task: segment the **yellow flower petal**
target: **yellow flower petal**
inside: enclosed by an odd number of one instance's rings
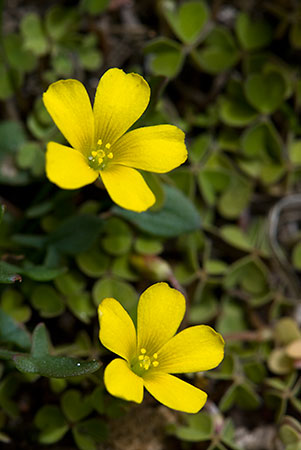
[[[167,342],[176,332],[184,316],[186,307],[184,296],[178,291],[170,287],[165,283],[156,283],[143,292],[139,300],[137,318],[137,329],[138,351],[142,348],[146,349],[148,355],[157,353],[161,346]],[[161,362],[160,369],[161,371]]]
[[[182,164],[187,158],[187,152],[184,140],[185,134],[178,128],[171,125],[159,125],[149,127],[141,128],[128,132],[116,142],[113,149],[114,157],[114,162],[128,166],[152,172],[162,173],[170,171]]]
[[[79,151],[69,147],[58,144],[54,142],[49,142],[46,154],[46,172],[48,179],[63,189],[76,189],[93,182],[96,180],[99,174],[88,166],[86,158]]]
[[[198,371],[209,370],[215,367],[222,361],[224,354],[224,341],[221,335],[208,326],[204,325],[195,326],[185,329],[169,340],[161,349],[158,353],[158,361],[160,361],[160,371],[171,373],[197,372]]]
[[[107,71],[100,80],[97,88],[93,110],[95,119],[95,136],[103,142],[112,144],[129,129],[144,112],[149,102],[150,94],[150,89],[148,83],[139,75],[134,73],[126,74],[120,69],[115,68]]]
[[[168,374],[157,372],[153,372],[146,375],[144,379],[144,385],[151,395],[164,405],[170,408],[189,413],[197,413],[204,405],[207,399],[207,394],[201,390],[183,381],[178,378]]]
[[[136,331],[133,322],[129,315],[118,301],[113,298],[105,298],[100,304],[98,308],[99,321],[100,325],[99,338],[102,344],[111,351],[115,353],[129,361],[132,359],[136,352]]]
[[[43,100],[46,108],[57,126],[71,145],[71,146],[87,155],[90,151],[94,142],[94,119],[90,99],[84,86],[79,81],[70,79],[68,80],[62,80],[51,84],[43,96]]]
[[[143,399],[143,379],[130,370],[129,366],[124,360],[117,358],[112,361],[106,368],[104,374],[104,381],[106,388],[111,395],[121,398],[128,401],[133,401],[137,403],[141,403]]]
[[[141,174],[134,169],[119,165],[109,165],[105,170],[100,172],[101,177],[106,188],[110,196],[115,203],[124,208],[138,212],[144,211],[154,204],[155,200],[155,196],[149,188],[143,178]]]

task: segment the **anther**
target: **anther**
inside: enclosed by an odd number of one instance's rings
[[[111,152],[106,156],[110,159],[114,158],[113,157],[113,153]]]
[[[140,352],[142,353],[140,354],[145,354],[146,353],[146,349],[145,348],[141,348]]]
[[[93,157],[96,157],[97,153],[97,151],[92,151],[91,153]]]
[[[152,364],[155,368],[156,367],[159,365],[159,362],[157,361],[153,361]]]
[[[158,354],[156,353],[154,353],[153,356],[154,359],[157,359],[158,358]]]
[[[110,149],[111,145],[112,144],[108,143],[104,146],[108,149]]]
[[[103,158],[99,157],[98,159],[98,163],[101,164],[103,162]]]
[[[102,141],[100,138],[97,142],[97,143],[100,147],[102,145]]]
[[[139,355],[138,359],[141,361],[145,358],[144,357],[143,355]]]

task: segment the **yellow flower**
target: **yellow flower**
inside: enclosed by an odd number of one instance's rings
[[[206,402],[208,394],[170,374],[208,370],[217,366],[223,358],[224,341],[220,334],[216,333],[211,327],[203,325],[190,327],[175,335],[185,313],[185,297],[178,291],[171,288],[165,283],[157,283],[146,290],[139,299],[137,319],[137,336],[135,327],[130,317],[118,301],[112,298],[105,298],[99,306],[99,315],[100,327],[99,338],[103,345],[123,358],[116,358],[106,367],[104,375],[104,382],[107,389],[110,394],[133,402],[142,403],[144,387],[161,403],[171,408],[185,412],[194,413],[198,412]]]
[[[60,187],[66,189],[76,189],[93,182],[100,176],[112,200],[122,207],[139,212],[146,210],[155,203],[155,198],[142,176],[136,169],[162,173],[168,172],[183,163],[187,158],[187,152],[184,141],[184,133],[173,125],[160,125],[141,128],[128,132],[127,131],[144,112],[149,102],[150,90],[148,83],[139,75],[134,73],[126,74],[120,69],[115,68],[107,71],[100,80],[97,89],[93,109],[87,92],[80,82],[72,79],[59,81],[51,84],[43,96],[44,104],[57,126],[70,144],[72,148],[53,142],[48,143],[46,157],[46,172],[49,179]]]

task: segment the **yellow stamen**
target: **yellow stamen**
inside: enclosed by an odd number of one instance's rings
[[[104,146],[108,149],[110,149],[111,145],[112,144],[108,143]]]
[[[140,376],[142,376],[144,372],[149,370],[150,369],[158,367],[159,363],[157,360],[159,354],[155,353],[151,356],[151,357],[147,355],[147,350],[144,348],[140,348],[140,353],[137,357],[137,362],[134,364],[133,368],[135,372],[136,369],[138,371],[134,373],[136,373]],[[139,369],[144,369],[142,370]]]
[[[110,159],[114,158],[113,157],[113,153],[111,152],[106,156]]]
[[[97,143],[100,147],[102,145],[102,141],[100,138],[97,142]]]
[[[91,153],[93,157],[96,157],[97,153],[97,151],[92,151]]]

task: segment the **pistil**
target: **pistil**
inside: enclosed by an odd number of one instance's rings
[[[133,366],[132,364],[132,369],[137,375],[142,376],[147,371],[152,369],[158,367],[159,363],[157,359],[158,359],[158,357],[157,353],[155,353],[151,356],[147,356],[147,351],[145,348],[141,348],[140,353],[134,362]]]
[[[111,145],[112,144],[108,143],[103,146],[102,140],[100,138],[97,143],[97,146],[95,150],[92,150],[90,155],[88,158],[88,162],[90,167],[95,170],[103,170],[107,165],[109,161],[113,159],[113,154],[111,150]]]

